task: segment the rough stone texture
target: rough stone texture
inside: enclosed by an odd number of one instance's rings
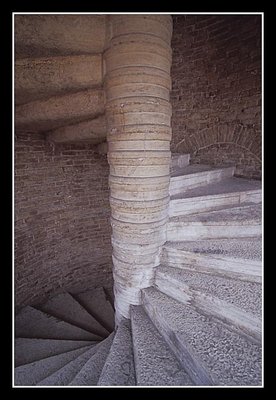
[[[219,238],[252,237],[262,236],[262,208],[261,204],[253,204],[253,205],[245,203],[245,206],[234,207],[197,214],[171,217],[167,225],[167,241],[196,240]]]
[[[28,364],[15,368],[14,378],[15,386],[23,386],[34,385],[63,366],[89,349],[89,346],[74,350],[68,352],[50,357]]]
[[[105,44],[106,24],[106,15],[60,15],[15,15],[15,53],[17,58],[42,57],[66,55],[94,54],[102,52]]]
[[[133,350],[132,335],[129,320],[124,319],[120,323],[117,328],[110,350],[98,382],[98,386],[136,386],[135,369],[134,365]]]
[[[83,307],[81,306],[79,302],[72,297],[69,293],[61,293],[43,303],[44,304],[39,305],[39,309],[47,313],[67,322],[82,328],[83,329],[93,333],[103,338],[107,336],[109,332]]]
[[[213,316],[224,323],[228,324],[229,329],[233,329],[252,340],[260,343],[262,339],[262,289],[261,284],[238,281],[230,279],[187,271],[180,269],[168,267],[162,265],[156,269],[155,282],[155,287],[164,293],[181,302],[192,306],[197,310],[209,316]]]
[[[190,307],[186,305],[185,306],[153,288],[149,288],[142,291],[142,300],[147,312],[155,325],[160,330],[172,349],[180,360],[191,377],[198,383],[220,385],[224,385],[235,386],[239,385],[246,386],[257,386],[262,384],[262,374],[261,361],[262,357],[261,346],[254,344],[236,333],[230,331],[221,324],[219,324],[212,319],[197,312]]]
[[[261,203],[262,199],[262,190],[260,182],[256,180],[249,180],[232,177],[223,179],[221,182],[211,183],[204,186],[180,192],[170,197],[169,214],[170,216],[185,215],[214,210],[219,207],[225,206],[223,207],[238,205],[246,202],[257,203]]]
[[[78,327],[47,314],[30,306],[26,306],[16,315],[15,322],[15,333],[16,337],[29,338],[53,339],[83,340],[93,341],[101,340],[102,338]]]
[[[173,15],[173,22],[174,27],[172,41],[173,54],[172,69],[172,86],[171,99],[173,108],[172,121],[173,135],[171,147],[172,151],[182,153],[191,153],[191,163],[211,163],[215,165],[220,165],[231,162],[237,166],[236,175],[257,178],[261,178],[261,15]]]
[[[221,181],[222,179],[231,177],[234,173],[234,167],[222,168],[224,169],[216,168],[212,168],[207,165],[190,165],[181,170],[180,170],[173,174],[170,181],[170,187],[169,189],[170,195],[174,195],[185,192],[187,190],[189,190],[203,186],[205,186],[210,183],[217,182]]]
[[[131,306],[131,322],[133,337],[134,352],[135,366],[138,386],[188,386],[193,385],[192,381],[168,347],[162,336],[156,329],[141,306]]]
[[[106,107],[108,151],[108,159],[110,166],[110,193],[112,233],[116,322],[122,317],[129,318],[129,304],[140,304],[140,288],[151,286],[154,265],[141,256],[146,253],[149,245],[153,254],[158,258],[159,248],[165,240],[165,224],[168,211],[168,189],[171,158],[169,146],[171,135],[171,111],[170,96],[171,82],[170,78],[171,52],[170,42],[172,30],[171,15],[111,15],[110,20],[110,46],[104,54],[104,60],[106,71],[104,86],[106,93]],[[163,186],[158,188],[159,176]],[[135,249],[131,253],[130,246]],[[139,255],[139,263],[135,257]]]
[[[62,367],[52,374],[37,383],[36,386],[52,386],[50,385],[59,386],[68,385],[74,378],[86,362],[95,354],[97,350],[99,345],[92,347]]]
[[[171,154],[171,158],[170,173],[171,175],[180,169],[185,167],[185,166],[189,165],[190,160],[190,156],[189,154],[185,154],[173,153]]]
[[[190,242],[182,242],[179,246],[179,242],[168,242],[163,246],[161,258],[162,263],[173,267],[180,268],[193,272],[199,272],[205,274],[227,277],[244,281],[260,283],[262,282],[262,262],[258,260],[252,260],[252,259],[229,257],[228,255],[218,254],[215,252],[195,252],[191,249],[187,250],[184,247],[182,250],[182,245],[188,244]],[[244,239],[245,241],[253,238],[239,238],[242,245]],[[231,242],[233,238],[229,239],[218,239]],[[201,243],[203,241],[197,240]]]
[[[104,114],[94,119],[86,121],[71,125],[64,126],[60,128],[55,129],[47,133],[47,140],[57,143],[74,142],[78,142],[78,141],[91,143],[96,144],[103,143],[106,139],[106,120]]]
[[[15,283],[15,299],[17,307],[36,303],[62,287],[66,289],[74,288],[82,290],[98,286],[112,286],[111,266],[110,218],[110,209],[108,201],[108,167],[106,156],[95,154],[92,145],[61,144],[53,146],[46,142],[42,134],[17,134],[15,140]]]
[[[103,327],[110,332],[114,330],[114,310],[111,304],[107,298],[104,289],[101,287],[95,289],[75,294],[74,296],[81,305],[93,316],[98,320]]]
[[[15,367],[25,364],[29,363],[48,357],[55,355],[86,346],[90,343],[86,341],[68,340],[40,339],[25,338],[16,338],[15,341],[14,353],[15,355]],[[90,342],[91,345],[98,342]]]
[[[190,251],[197,254],[198,253],[202,254],[234,258],[249,260],[260,261],[262,260],[262,239],[259,237],[251,238],[241,238],[237,239],[233,238],[229,239],[220,239],[218,240],[210,239],[199,241],[186,241],[170,243],[171,242],[166,243],[166,246],[170,246],[171,248],[178,249],[186,251]]]
[[[69,386],[97,386],[98,381],[100,376],[107,357],[114,337],[114,332],[112,334],[98,345],[97,351],[85,364],[79,372],[75,377],[70,383]]]
[[[102,57],[99,53],[98,55],[89,55],[58,57],[49,57],[30,59],[18,59],[15,63],[15,100],[16,104],[22,104],[36,100],[50,97],[59,94],[72,91],[76,91],[93,87],[98,86],[102,84]]]
[[[104,91],[101,89],[85,89],[78,92],[62,94],[64,95],[53,96],[48,99],[37,100],[17,106],[15,112],[15,116],[16,132],[44,132],[64,126],[95,118],[104,113]]]

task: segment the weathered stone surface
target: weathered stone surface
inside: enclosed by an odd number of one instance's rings
[[[65,92],[76,91],[101,85],[102,81],[102,57],[100,53],[99,55],[87,55],[60,57],[29,58],[15,60],[15,98],[16,104],[22,104],[60,94],[65,94]]]
[[[238,281],[219,277],[206,275],[175,268],[167,267],[162,265],[156,269],[155,282],[155,287],[162,292],[184,304],[190,305],[201,312],[213,317],[227,325],[231,329],[246,337],[254,342],[261,343],[262,337],[261,302],[262,297],[261,284]]]
[[[48,357],[86,346],[90,343],[86,341],[70,340],[61,340],[47,339],[25,338],[16,338],[15,341],[14,353],[15,355],[15,367],[25,364],[29,363]],[[92,342],[91,340],[90,344],[93,345],[97,344],[97,342]]]
[[[136,382],[135,369],[134,364],[133,351],[132,334],[129,320],[122,320],[117,329],[108,355],[102,371],[97,386],[135,386]]]
[[[104,91],[101,89],[87,89],[75,93],[60,95],[44,100],[37,100],[32,102],[17,106],[15,112],[15,120],[17,131],[28,131],[32,132],[47,131],[66,125],[80,122],[84,120],[92,119],[104,113]]]
[[[106,15],[66,15],[62,14],[60,15],[15,15],[15,53],[17,58],[36,57],[46,57],[56,55],[73,55],[102,53],[105,43],[106,19]]]
[[[86,351],[91,347],[88,346],[77,349],[61,354],[53,356],[27,364],[15,368],[15,372],[14,381],[16,386],[23,386],[34,385],[40,381],[68,363]]]
[[[47,135],[47,140],[57,143],[67,143],[80,141],[83,142],[87,142],[92,144],[103,143],[106,139],[106,120],[104,115],[91,120],[86,121],[71,125],[64,126],[51,131]]]
[[[138,386],[188,386],[193,385],[193,383],[174,355],[170,350],[160,333],[158,332],[141,306],[131,306],[131,322],[133,338],[135,366]]]
[[[211,318],[196,311],[190,306],[184,305],[153,288],[148,288],[142,291],[142,300],[148,314],[155,325],[167,342],[195,383],[200,385],[257,386],[262,384],[262,355],[261,346],[253,343],[240,335],[229,330],[221,324],[219,324]]]
[[[165,242],[165,221],[168,214],[168,189],[170,170],[171,106],[169,100],[169,92],[171,87],[170,70],[172,53],[170,45],[171,25],[171,16],[147,15],[125,16],[115,15],[110,17],[110,45],[104,56],[106,75],[104,84],[106,92],[106,107],[108,150],[108,159],[110,166],[110,183],[111,195],[110,199],[113,231],[112,239],[113,247],[115,307],[117,323],[121,316],[129,318],[129,304],[140,304],[140,288],[150,286],[153,278],[153,269],[157,263],[160,246]],[[129,253],[130,248],[135,252]],[[139,258],[138,264],[135,257]]]

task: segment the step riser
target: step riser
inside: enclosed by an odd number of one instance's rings
[[[188,224],[190,223],[180,225],[180,224],[169,222],[167,226],[167,241],[175,242],[184,241],[198,240],[218,238],[223,238],[252,237],[261,236],[262,232],[262,228],[261,225],[251,224],[253,225],[230,225],[226,224],[216,225],[210,225]]]
[[[234,173],[234,167],[230,167],[232,168],[227,168],[220,170],[207,171],[185,175],[177,177],[172,177],[170,183],[170,187],[169,191],[171,196],[177,194],[182,193],[187,190],[206,185],[212,183],[218,182],[225,178],[232,177]]]
[[[214,381],[207,371],[202,367],[201,361],[196,358],[191,349],[184,345],[184,344],[179,338],[177,332],[174,332],[162,317],[161,317],[159,312],[155,308],[148,300],[144,292],[142,290],[142,303],[144,307],[147,314],[155,326],[161,334],[169,346],[172,351],[183,367],[187,372],[193,382],[197,385],[206,385],[210,386],[214,385]]]
[[[224,276],[235,279],[256,283],[261,283],[262,279],[262,263],[257,261],[249,260],[235,259],[227,257],[219,257],[210,255],[206,255],[180,250],[167,248],[164,246],[161,258],[161,263],[170,266],[198,272],[220,276]]]
[[[212,316],[228,326],[228,328],[235,331],[256,343],[261,343],[261,323],[257,318],[234,306],[224,301],[217,298],[192,289],[187,285],[179,284],[179,282],[161,273],[157,269],[155,281],[155,286],[162,292],[186,305],[194,306],[195,310],[199,310],[206,315]]]
[[[217,195],[197,197],[175,200],[171,200],[169,206],[169,215],[170,217],[182,215],[187,215],[194,214],[200,212],[205,212],[214,210],[218,207],[225,206],[237,205],[248,202],[255,203],[260,203],[262,200],[262,196],[261,191],[253,191],[255,192],[234,193],[230,193],[226,195]]]

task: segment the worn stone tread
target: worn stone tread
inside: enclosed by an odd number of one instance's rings
[[[14,351],[15,357],[15,367],[25,364],[40,360],[41,359],[55,355],[56,355],[79,348],[84,347],[90,344],[91,346],[97,344],[97,342],[93,342],[73,340],[64,340],[27,338],[16,338]]]
[[[110,332],[112,332],[114,328],[114,310],[112,306],[106,297],[103,287],[100,287],[95,289],[79,293],[73,295],[76,300],[107,330]]]
[[[131,323],[133,335],[135,366],[138,386],[187,386],[194,385],[187,373],[182,367],[179,362],[171,351],[161,335],[153,325],[141,306],[131,306]]]
[[[56,371],[55,372],[36,384],[36,386],[64,386],[69,384],[74,378],[83,366],[96,352],[98,348],[99,344],[98,345],[91,347],[86,351]]]
[[[42,311],[38,310],[30,306],[26,306],[17,315],[15,319],[15,331],[16,337],[27,338],[53,339],[84,340],[93,341],[101,340],[101,337],[86,331],[76,326],[54,317]]]
[[[132,336],[131,332],[130,321],[124,318],[120,323],[117,329],[108,355],[98,382],[98,386],[135,386],[136,384],[134,361],[133,355]]]
[[[79,349],[76,349],[68,352],[53,356],[24,365],[15,368],[14,375],[14,381],[16,386],[25,386],[34,385],[43,379],[56,371],[86,351],[91,347],[87,346]]]
[[[66,292],[55,296],[39,306],[39,309],[65,321],[80,327],[94,334],[103,338],[108,335],[108,331],[77,301],[75,300],[73,296]]]
[[[195,383],[205,385],[254,386],[262,385],[262,354],[261,345],[254,344],[240,335],[228,329],[223,325],[218,323],[212,318],[195,311],[192,307],[182,304],[157,290],[153,288],[142,289],[142,301],[146,310],[153,322],[162,334]]]
[[[114,333],[111,333],[108,337],[99,344],[97,351],[84,365],[75,377],[70,383],[69,386],[97,386],[97,384],[107,357],[114,337]]]

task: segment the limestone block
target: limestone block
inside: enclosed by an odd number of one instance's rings
[[[69,125],[55,129],[47,134],[48,140],[59,143],[71,142],[79,140],[84,141],[88,141],[94,143],[98,143],[104,141],[106,138],[106,120],[104,114],[94,119],[78,123],[78,124]]]
[[[16,106],[15,115],[16,126],[18,130],[45,131],[57,128],[69,124],[80,122],[83,120],[91,119],[104,113],[104,103],[105,99],[103,90],[99,89],[91,89],[61,96],[52,97],[46,100],[39,100],[22,105]]]
[[[15,15],[15,53],[17,58],[32,57],[42,57],[52,55],[72,55],[101,53],[104,49],[106,28],[106,16],[93,14],[87,15],[75,15],[57,14],[53,15],[41,14],[39,15]]]
[[[50,97],[54,95],[61,94],[70,91],[76,91],[101,85],[102,81],[102,57],[100,53],[96,55],[86,55],[59,57],[29,58],[16,60],[15,67],[15,98],[16,104],[21,104],[36,100]]]

